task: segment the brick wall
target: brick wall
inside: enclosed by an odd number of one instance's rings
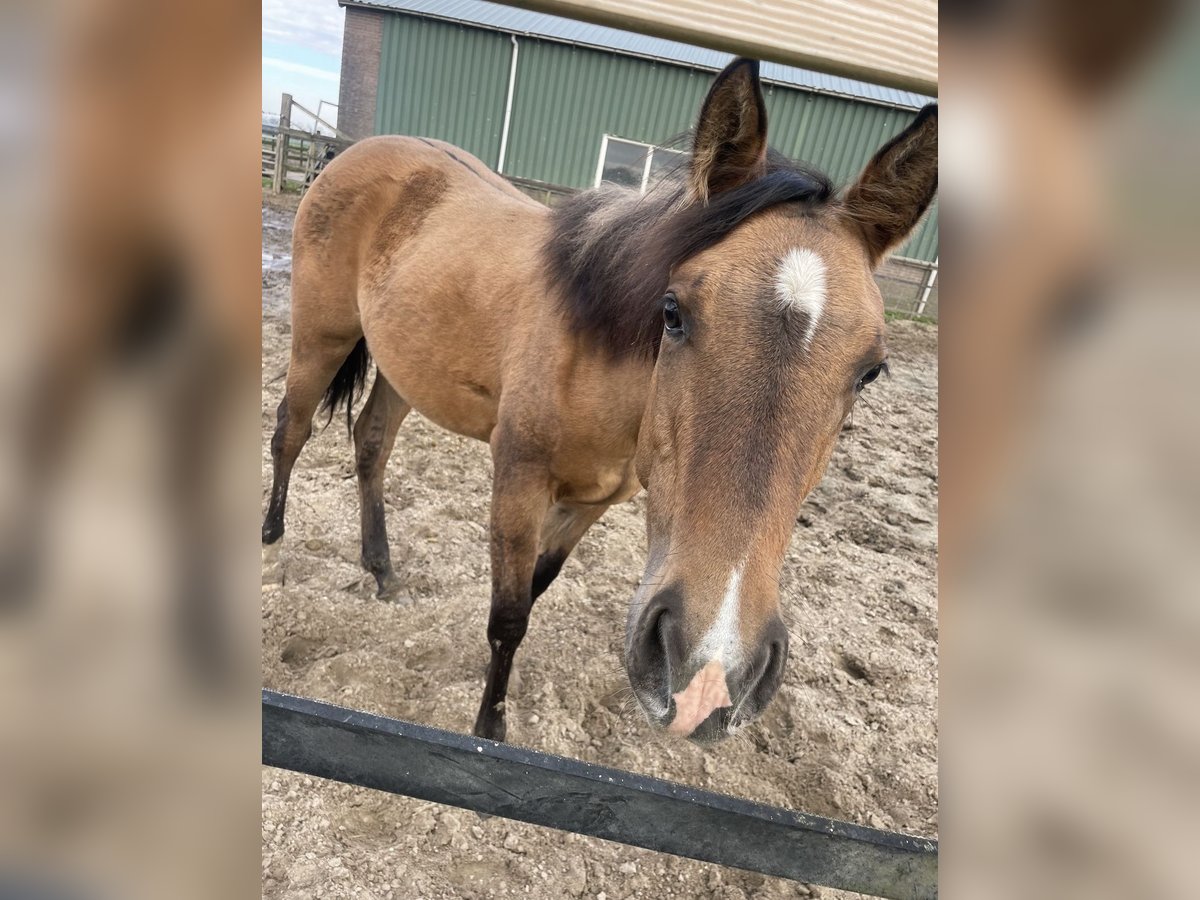
[[[338,128],[356,138],[362,138],[374,134],[374,128],[383,25],[385,12],[346,6],[339,95]]]

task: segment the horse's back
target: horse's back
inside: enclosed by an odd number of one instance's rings
[[[465,162],[457,164],[433,142],[423,139],[399,136],[380,136],[359,141],[339,155],[324,168],[304,197],[297,211],[293,239],[295,251],[300,255],[327,255],[351,251],[362,256],[362,238],[385,224],[395,233],[396,210],[404,206],[412,211],[410,217],[415,223],[430,208],[442,200],[447,191],[468,179],[481,180],[481,176],[468,171]],[[472,156],[468,158],[485,173],[487,168]],[[458,150],[464,160],[470,155]],[[461,165],[461,171],[454,171],[454,165]]]
[[[321,327],[342,327],[364,335],[381,371],[406,400],[426,416],[455,431],[485,438],[494,424],[505,357],[513,336],[528,330],[537,313],[530,305],[539,292],[540,250],[548,211],[490,171],[475,157],[452,145],[426,139],[391,136],[359,141],[329,164],[307,193],[296,216],[293,256],[293,330],[299,332],[298,307],[308,303]]]

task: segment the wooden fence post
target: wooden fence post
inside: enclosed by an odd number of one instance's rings
[[[282,192],[285,184],[287,171],[288,136],[287,132],[290,128],[290,117],[292,102],[292,95],[284,93],[281,100],[281,107],[279,124],[276,136],[276,162],[273,177],[272,191],[277,194]]]

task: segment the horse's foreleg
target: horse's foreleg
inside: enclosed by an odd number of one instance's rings
[[[536,600],[556,578],[569,555],[590,527],[603,515],[609,506],[592,504],[586,505],[557,503],[550,509],[543,522],[539,552],[532,580],[532,599]]]
[[[508,459],[502,450],[495,453],[496,466],[493,490],[491,539],[492,599],[487,633],[491,654],[484,694],[474,730],[475,735],[504,741],[506,733],[505,702],[509,677],[515,653],[526,632],[533,599],[531,588],[538,553],[539,533],[549,502],[546,472],[544,466],[524,464]]]
[[[356,451],[356,465],[360,500],[362,539],[362,565],[375,576],[378,586],[378,597],[390,600],[395,594],[398,584],[393,571],[386,530],[383,491],[387,463],[393,449],[398,430],[411,408],[377,370],[371,393],[355,424],[353,432]]]

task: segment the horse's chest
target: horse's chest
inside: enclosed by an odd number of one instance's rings
[[[633,457],[625,459],[599,460],[594,458],[585,462],[581,460],[557,460],[554,468],[555,479],[554,500],[574,503],[610,505],[628,500],[640,490],[640,484],[637,479]]]

